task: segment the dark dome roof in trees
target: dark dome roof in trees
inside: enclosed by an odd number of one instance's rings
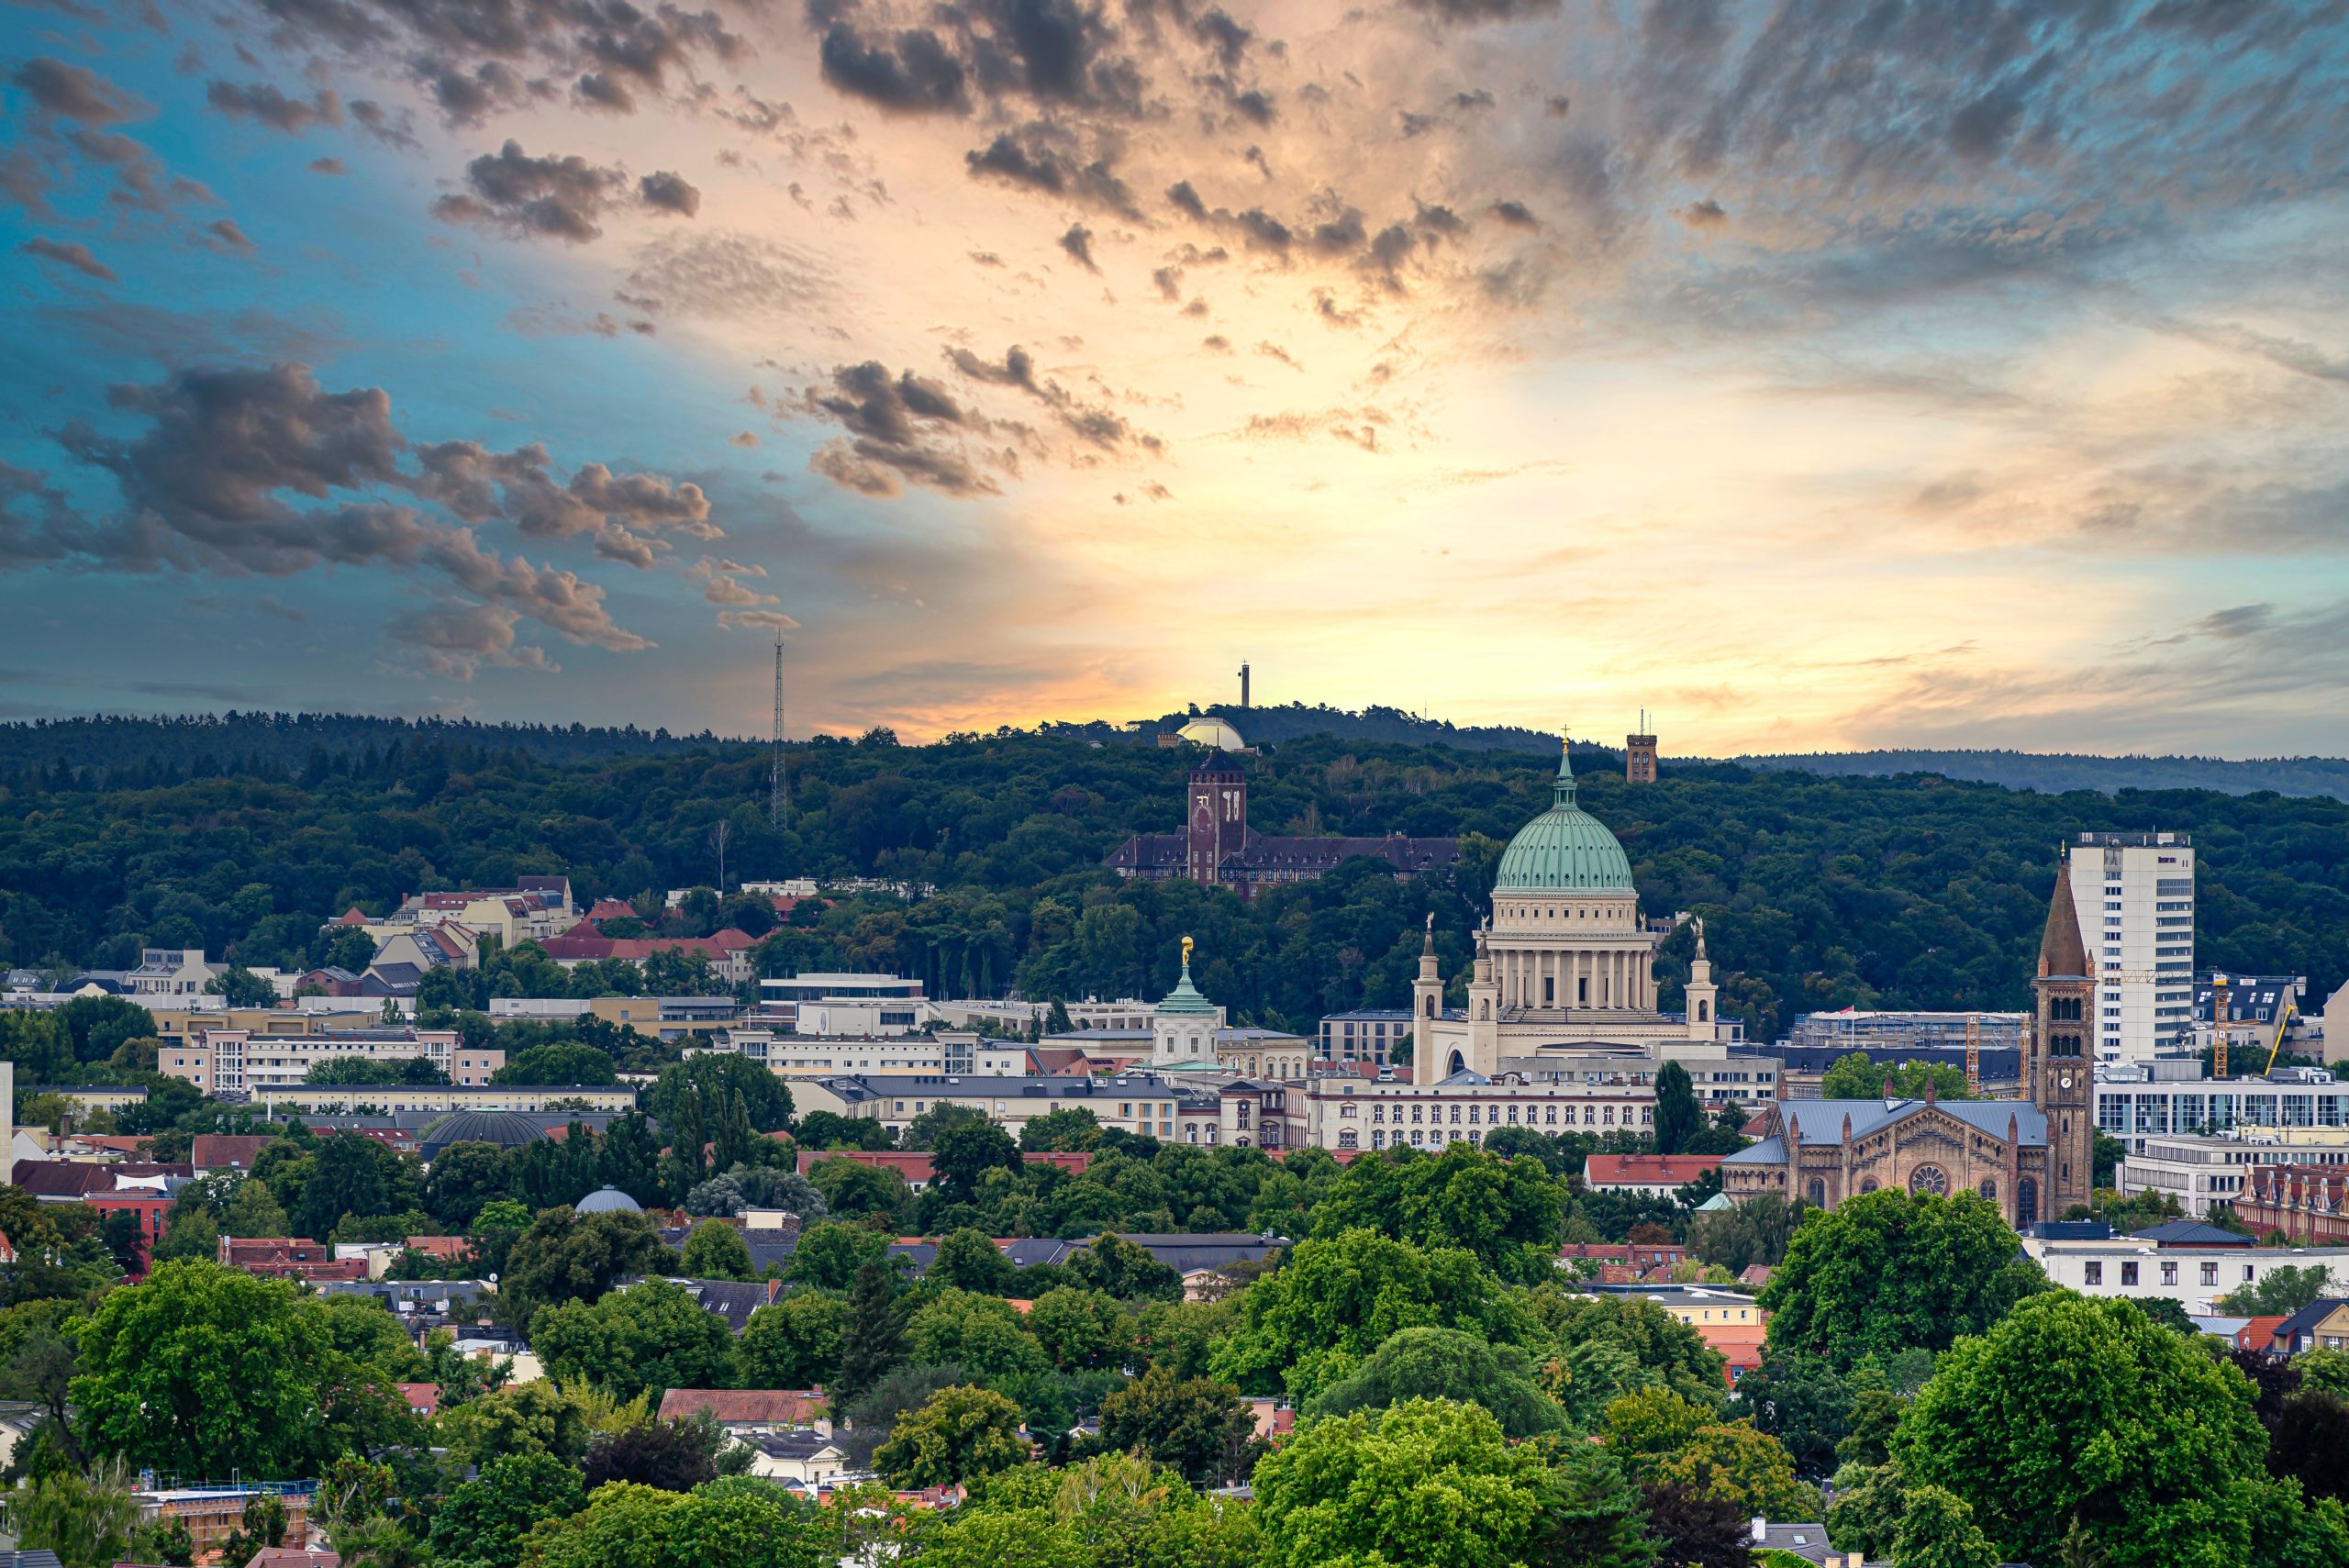
[[[429,1125],[419,1136],[419,1152],[428,1162],[453,1143],[471,1141],[487,1142],[508,1151],[548,1136],[537,1121],[518,1112],[492,1110],[462,1110],[450,1113]]]

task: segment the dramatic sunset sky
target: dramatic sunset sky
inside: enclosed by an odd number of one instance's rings
[[[1714,4],[1384,0],[1360,7],[1227,0],[14,0],[0,28],[0,717],[262,706],[764,729],[773,628],[792,639],[794,732],[892,723],[909,736],[1057,717],[1128,717],[1232,695],[1245,658],[1258,695],[1621,734],[1644,705],[1675,752],[1934,745],[2250,754],[2349,751],[2349,28],[2339,6],[2232,0]]]

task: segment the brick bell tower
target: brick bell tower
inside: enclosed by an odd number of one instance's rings
[[[1208,886],[1219,884],[1223,859],[1242,850],[1248,838],[1245,779],[1237,760],[1219,751],[1201,762],[1189,776],[1186,876]]]
[[[2093,1057],[2086,1048],[2095,1014],[2096,978],[2085,947],[2072,891],[2067,859],[2061,859],[2032,986],[2035,1008],[2025,1075],[2027,1093],[2047,1118],[2048,1185],[2033,1213],[2018,1192],[2017,1225],[2061,1218],[2072,1206],[2088,1204],[2092,1190],[2094,1111]]]

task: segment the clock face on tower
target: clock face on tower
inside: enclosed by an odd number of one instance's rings
[[[1211,829],[1215,822],[1214,809],[1211,796],[1202,793],[1195,799],[1194,824],[1201,829]]]

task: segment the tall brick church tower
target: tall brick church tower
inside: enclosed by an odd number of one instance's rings
[[[1245,776],[1236,760],[1219,751],[1199,764],[1189,776],[1186,876],[1208,886],[1218,884],[1224,857],[1241,852],[1248,839]]]
[[[2093,1058],[2086,1047],[2095,1013],[2096,978],[2081,934],[2067,863],[2060,863],[2033,983],[2035,1011],[2025,1075],[2028,1093],[2047,1118],[2049,1191],[2036,1215],[2018,1214],[2019,1221],[2060,1218],[2072,1206],[2087,1204],[2092,1191],[2094,1106]]]

